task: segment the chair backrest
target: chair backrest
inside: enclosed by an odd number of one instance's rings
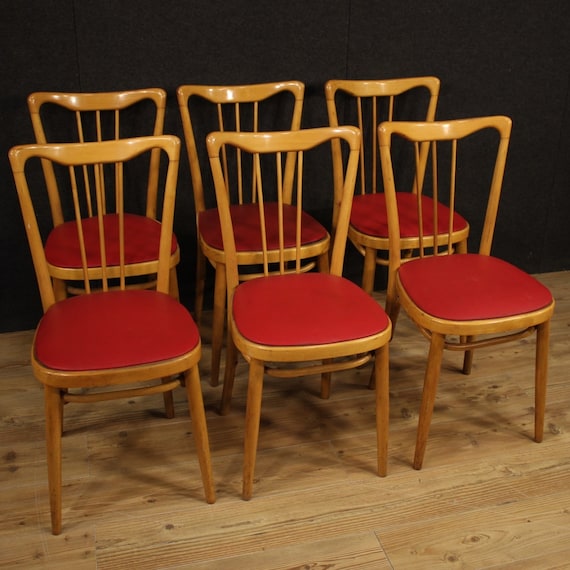
[[[358,126],[362,133],[362,146],[357,187],[360,194],[373,193],[381,190],[382,181],[377,140],[377,128],[382,121],[411,120],[431,121],[435,119],[440,87],[440,79],[430,76],[388,79],[368,80],[355,80],[347,79],[329,80],[325,85],[325,96],[330,127],[349,123]],[[333,152],[338,152],[338,144],[333,143]],[[340,182],[343,173],[339,172],[335,174]]]
[[[37,144],[71,142],[92,142],[163,134],[167,92],[159,88],[150,88],[125,91],[92,93],[36,92],[28,96],[28,107]],[[151,218],[156,217],[156,207],[159,169],[158,160],[160,153],[156,152],[149,155],[148,176],[145,176],[146,192],[144,199],[144,213]],[[49,194],[52,217],[54,225],[62,224],[68,214],[61,205],[54,173],[49,162],[44,162],[43,167]]]
[[[39,221],[44,203],[36,188],[31,188],[39,161],[59,166],[60,173],[66,172],[67,190],[72,198],[76,233],[74,241],[80,247],[85,292],[90,293],[93,279],[101,280],[101,288],[106,291],[111,287],[107,262],[109,247],[118,247],[120,281],[112,286],[125,288],[125,240],[126,198],[131,187],[129,176],[135,169],[130,168],[132,162],[146,157],[157,150],[167,158],[160,161],[166,171],[160,178],[164,185],[160,207],[161,223],[155,222],[160,237],[159,242],[156,289],[168,293],[174,210],[180,151],[180,141],[176,136],[162,135],[100,142],[22,145],[10,149],[9,156],[39,287],[44,311],[56,301],[51,276],[44,249],[45,244]],[[81,210],[80,199],[82,188],[87,182],[92,187],[97,205],[95,217],[85,218]],[[110,193],[115,197],[117,215],[105,216],[100,206]],[[99,240],[85,241],[84,224],[97,223]],[[98,259],[94,269],[89,262],[94,256]],[[58,181],[62,181],[64,176],[58,176]]]
[[[283,216],[284,195],[290,191],[294,193],[296,224],[296,254],[294,262],[296,272],[301,272],[300,246],[301,242],[303,202],[303,172],[312,155],[309,151],[316,152],[322,170],[322,153],[317,152],[319,148],[335,139],[342,141],[347,145],[347,161],[342,168],[344,173],[343,194],[339,209],[338,222],[331,255],[330,272],[336,275],[342,274],[351,205],[358,166],[358,157],[360,150],[360,131],[355,127],[324,127],[291,131],[256,133],[218,132],[211,133],[206,140],[223,234],[229,295],[238,285],[238,267],[226,178],[223,165],[223,148],[230,146],[253,156],[254,177],[256,181],[265,261],[263,269],[266,276],[270,273],[264,215],[265,187],[277,188],[277,202],[279,206],[279,241],[281,245],[280,259],[278,271],[282,273],[286,272],[286,260],[290,258],[284,253]],[[295,177],[290,182],[292,189],[286,187],[288,178],[284,175],[286,157],[295,154]]]
[[[378,135],[388,216],[390,247],[390,263],[393,276],[401,261],[399,220],[396,199],[396,188],[398,184],[398,171],[394,167],[392,151],[394,139],[402,139],[413,147],[415,170],[414,184],[418,197],[418,214],[419,256],[454,253],[449,239],[456,216],[456,208],[464,204],[483,203],[485,214],[481,230],[478,250],[481,254],[490,255],[503,180],[512,122],[507,116],[491,116],[446,121],[424,122],[383,122],[378,129]],[[422,210],[419,206],[422,194],[427,188],[436,200],[445,204],[450,208],[446,219],[439,219],[437,206],[430,214],[435,219],[433,223],[423,225]],[[429,153],[426,164],[422,166],[421,149],[427,146]],[[431,228],[429,235],[426,227]]]
[[[284,81],[278,82],[243,85],[183,85],[176,89],[191,174],[196,213],[215,206],[213,186],[209,177],[210,172],[205,144],[206,136],[211,132],[217,131],[256,132],[266,131],[297,130],[301,128],[301,122],[305,87],[301,81]],[[223,171],[231,189],[232,201],[236,203],[254,202],[256,198],[256,190],[252,183],[251,171],[244,166],[240,152],[229,155],[229,148],[222,151]],[[290,162],[287,166],[288,172],[293,172],[294,164]]]

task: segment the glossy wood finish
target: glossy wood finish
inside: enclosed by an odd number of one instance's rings
[[[185,308],[169,296],[172,231],[180,148],[180,141],[177,137],[164,135],[102,142],[14,146],[9,154],[44,311],[32,348],[31,361],[34,376],[44,385],[49,491],[53,535],[62,531],[62,441],[64,404],[72,402],[95,402],[160,393],[164,394],[167,417],[174,414],[172,391],[181,385],[181,375],[185,381],[199,461],[208,502],[215,500],[206,426],[198,370],[201,348],[199,336],[192,320]],[[80,237],[83,265],[80,269],[85,295],[58,300],[37,220],[33,191],[29,184],[30,163],[40,160],[67,169],[73,196],[77,199],[80,193],[81,176],[84,166],[94,169],[96,201],[100,204],[106,189],[103,173],[108,166],[113,169],[119,216],[120,263],[117,283],[115,273],[108,271],[104,215],[99,207],[97,217],[100,236],[100,268],[89,265],[84,245],[82,226],[84,222],[78,207],[74,208]],[[124,197],[129,163],[138,157],[160,150],[167,168],[164,177],[164,190],[160,206],[162,217],[156,272],[156,287],[154,291],[128,291],[127,278],[124,262]],[[145,354],[130,339],[135,334],[156,341],[160,323],[143,315],[149,304],[168,307],[175,318],[167,322],[189,324],[189,329],[177,327],[175,336],[182,340],[185,351],[166,349],[150,360],[145,360]],[[107,299],[120,295],[121,306],[133,306],[133,314],[139,321],[137,325],[119,322],[120,317],[116,312],[106,316]],[[64,322],[78,329],[72,340],[77,342],[77,350],[69,348],[76,360],[71,362],[67,356],[63,365],[51,364],[50,357],[68,346]],[[114,357],[102,362],[108,355],[97,351],[114,329],[125,331],[117,343],[107,349]],[[55,320],[51,333],[40,334],[42,327]],[[56,316],[67,310],[73,318],[64,321]],[[97,322],[90,309],[100,314],[103,322]],[[100,282],[100,289],[90,288],[94,279]],[[128,314],[128,308],[119,312]]]
[[[394,322],[401,305],[430,342],[417,435],[414,468],[422,467],[436,396],[444,349],[461,351],[465,353],[463,373],[470,374],[474,349],[514,341],[536,332],[535,384],[535,441],[542,441],[546,395],[550,322],[554,309],[554,301],[547,291],[543,298],[542,291],[527,294],[541,295],[541,300],[534,303],[524,298],[526,309],[515,307],[498,307],[487,315],[485,308],[469,317],[460,317],[465,311],[461,308],[453,315],[438,309],[447,310],[445,296],[462,299],[465,307],[473,307],[483,291],[471,290],[472,283],[490,257],[512,126],[511,119],[505,115],[448,121],[422,122],[384,122],[378,129],[391,241],[389,278],[386,307]],[[436,196],[446,195],[451,212],[448,223],[452,223],[454,209],[468,178],[481,181],[477,195],[486,207],[477,255],[459,255],[452,259],[467,259],[462,274],[452,276],[441,271],[442,264],[434,264],[438,256],[442,259],[454,254],[449,229],[431,235],[420,232],[420,245],[416,259],[408,260],[401,255],[399,221],[396,200],[397,175],[391,151],[395,138],[402,138],[414,145],[416,160],[416,180],[421,180],[417,192],[420,197],[424,184],[431,185]],[[493,284],[490,300],[500,297],[506,303],[526,281],[498,271],[490,277]],[[494,138],[485,140],[485,149],[489,156],[487,162],[465,159],[468,150],[477,147],[468,143],[484,133]],[[405,284],[401,274],[413,267],[427,267],[424,278],[418,276],[421,286],[411,291],[411,283]],[[420,153],[428,140],[430,147],[430,176],[420,177],[417,173],[424,170]],[[442,299],[435,310],[429,301],[433,297]],[[448,161],[443,159],[447,147]],[[431,264],[422,263],[430,258]]]
[[[383,121],[402,120],[420,120],[431,121],[435,120],[441,82],[436,76],[388,79],[360,80],[345,79],[330,80],[324,85],[329,124],[334,127],[343,124],[356,124],[363,134],[363,149],[361,154],[357,195],[368,195],[382,192],[382,177],[376,127]],[[369,294],[373,291],[377,265],[389,268],[388,255],[390,247],[387,224],[380,224],[370,233],[359,229],[359,225],[368,225],[359,220],[360,214],[370,219],[370,208],[385,208],[384,204],[365,202],[368,206],[360,210],[353,210],[348,237],[359,253],[363,256],[362,286]],[[468,225],[452,233],[452,242],[459,250],[464,251],[469,230]],[[401,244],[402,249],[409,252],[417,248],[419,239],[417,235],[407,235]],[[409,216],[405,204],[399,204],[404,218]],[[333,145],[333,152],[338,152],[338,145]],[[426,157],[425,148],[422,157]],[[400,186],[399,191],[405,190]]]
[[[302,231],[301,216],[303,205],[303,171],[314,151],[338,139],[343,142],[348,156],[344,166],[343,191],[340,202],[328,276],[340,278],[342,274],[352,198],[354,191],[360,146],[360,131],[353,127],[322,128],[266,133],[210,133],[207,144],[213,174],[224,241],[228,297],[229,334],[221,413],[227,413],[232,395],[238,351],[249,364],[247,407],[246,412],[242,498],[250,499],[253,492],[254,474],[261,418],[261,403],[265,373],[283,378],[321,373],[323,386],[322,394],[328,397],[331,371],[360,367],[374,354],[373,378],[376,388],[377,456],[378,473],[384,477],[387,471],[388,416],[389,411],[388,380],[388,345],[391,334],[390,322],[382,310],[370,333],[360,335],[358,327],[343,319],[342,326],[356,331],[337,340],[301,341],[307,325],[295,320],[293,306],[302,305],[304,291],[313,276],[302,272],[301,235]],[[244,313],[238,312],[236,306],[238,295],[256,283],[252,281],[240,285],[239,265],[226,181],[223,170],[222,151],[229,146],[254,155],[254,174],[259,194],[260,212],[263,212],[265,176],[276,176],[268,166],[267,159],[275,160],[278,185],[280,206],[284,203],[283,195],[292,192],[284,175],[283,158],[297,152],[297,171],[294,188],[297,211],[296,247],[287,253],[280,226],[281,250],[276,262],[279,267],[272,269],[268,248],[263,251],[263,276],[258,279],[262,284],[257,297],[251,296]],[[352,309],[351,320],[355,323],[362,322],[377,305],[362,290],[354,286],[353,300],[344,300]],[[309,303],[318,306],[322,299],[327,299],[336,283],[322,279],[322,289],[310,295]],[[267,318],[264,328],[254,335],[246,332],[249,311],[260,319]],[[292,309],[279,320],[271,320],[267,313],[271,306],[281,304]],[[309,327],[326,327],[323,314],[316,314]],[[292,290],[278,289],[278,283],[296,283]],[[279,331],[279,340],[273,340],[271,329]],[[262,221],[261,228],[265,235],[267,229]]]
[[[34,92],[28,96],[27,103],[36,141],[40,144],[56,142],[91,142],[139,136],[163,135],[167,94],[162,88],[148,88],[113,92],[75,93],[65,92]],[[50,162],[45,160],[42,165],[46,183],[53,224],[58,226],[71,219],[67,206],[69,202]],[[145,204],[140,214],[156,221],[159,180],[159,152],[153,152],[148,161],[148,176],[135,200]],[[76,292],[70,282],[83,280],[81,272],[75,267],[51,265],[52,274],[56,280],[58,299],[66,296],[66,286]],[[156,263],[134,259],[126,269],[128,277],[148,276],[153,277],[156,273]],[[180,253],[177,247],[171,257],[171,295],[178,299],[178,289],[176,268],[180,259]],[[85,216],[93,216],[96,210],[96,204],[86,201]],[[109,201],[105,206],[107,213],[114,213],[113,204]],[[117,273],[116,269],[110,267],[109,271]]]
[[[254,501],[241,502],[243,426],[247,385],[247,365],[238,365],[232,413],[223,417],[216,412],[221,389],[202,382],[218,498],[213,506],[203,502],[198,464],[189,457],[188,411],[184,390],[174,391],[176,418],[165,422],[159,401],[146,397],[66,407],[66,430],[64,439],[64,533],[56,538],[50,534],[41,386],[34,380],[29,359],[33,331],[0,334],[0,471],[2,516],[0,520],[0,567],[57,570],[163,569],[224,570],[282,570],[294,568],[331,568],[342,570],[446,570],[455,566],[483,570],[563,570],[570,556],[570,527],[568,520],[570,461],[570,334],[570,271],[536,276],[553,291],[557,304],[551,327],[551,360],[544,440],[540,445],[532,443],[532,341],[526,339],[477,352],[472,378],[461,376],[461,354],[445,352],[427,456],[421,472],[411,468],[427,344],[403,312],[391,348],[389,477],[377,478],[375,421],[366,368],[335,373],[334,399],[319,399],[319,376],[287,380],[267,378],[265,382]],[[208,373],[210,345],[204,342],[203,376]],[[203,315],[205,329],[212,323],[210,310]],[[374,293],[378,303],[384,305],[384,294]]]
[[[299,80],[246,85],[183,85],[176,89],[188,156],[197,221],[198,247],[197,257],[195,309],[196,318],[200,323],[203,304],[206,273],[205,258],[215,267],[214,300],[214,325],[212,331],[212,357],[210,381],[217,386],[224,334],[226,293],[225,256],[223,249],[216,244],[209,243],[200,229],[199,216],[207,209],[215,208],[214,190],[210,183],[210,171],[205,150],[205,136],[212,131],[254,132],[266,130],[295,130],[300,129],[305,89],[304,83]],[[226,152],[223,158],[224,175],[230,179],[232,200],[233,204],[246,204],[256,200],[256,194],[251,182],[246,180],[251,171],[243,162],[241,155],[231,156]],[[303,246],[303,255],[308,261],[307,269],[313,267],[315,258],[320,266],[326,269],[329,239],[326,235],[321,241]],[[239,251],[238,262],[240,266],[255,266],[263,262],[261,251]],[[244,268],[240,273],[245,280],[254,276]],[[292,174],[293,163],[288,161],[287,168],[288,176]],[[289,194],[285,199],[289,204],[292,198]]]

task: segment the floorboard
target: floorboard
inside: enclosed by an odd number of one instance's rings
[[[254,496],[248,503],[240,499],[243,425],[247,368],[240,362],[232,413],[223,417],[216,413],[222,389],[208,386],[209,330],[204,330],[204,356],[201,370],[218,499],[214,505],[205,504],[183,389],[176,392],[176,418],[168,420],[163,417],[161,396],[65,407],[63,471],[63,533],[56,538],[50,534],[45,460],[42,387],[32,376],[29,359],[32,331],[0,334],[0,567],[93,570],[125,568],[175,570],[288,570],[373,570],[455,569],[552,570],[570,567],[570,305],[570,271],[537,276],[554,292],[558,304],[552,326],[550,371],[545,436],[541,445],[532,441],[534,341],[529,339],[476,352],[472,376],[460,374],[461,355],[446,353],[423,470],[413,471],[411,465],[427,342],[402,314],[391,348],[391,399],[389,476],[377,478],[373,394],[367,387],[369,368],[334,375],[331,400],[320,400],[318,376],[289,380],[266,379]]]

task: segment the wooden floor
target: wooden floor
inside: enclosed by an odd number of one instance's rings
[[[329,570],[496,569],[570,569],[570,272],[539,276],[553,291],[558,303],[552,330],[550,380],[544,443],[533,443],[533,339],[478,352],[471,377],[458,373],[461,355],[447,354],[423,471],[410,468],[427,343],[406,318],[401,318],[391,350],[391,430],[389,476],[383,480],[375,475],[375,440],[372,392],[365,388],[370,369],[335,375],[331,400],[319,400],[316,376],[296,381],[266,380],[254,498],[248,503],[240,499],[245,366],[241,366],[233,412],[224,418],[215,413],[222,388],[209,388],[206,341],[202,373],[218,499],[215,505],[207,505],[203,497],[183,390],[177,393],[177,417],[169,421],[162,416],[160,397],[87,405],[69,405],[65,410],[63,532],[58,538],[50,535],[44,447],[42,388],[32,377],[28,361],[31,332],[0,334],[0,449],[2,465],[0,477],[0,568],[127,569]]]

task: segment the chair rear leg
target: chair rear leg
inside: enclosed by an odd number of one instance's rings
[[[330,372],[326,372],[321,374],[321,382],[320,395],[321,399],[329,399],[331,393],[332,373]],[[323,364],[327,364],[332,362],[332,358],[323,360]]]
[[[165,416],[169,419],[175,418],[175,410],[174,403],[173,392],[174,391],[170,390],[163,393],[163,397],[165,410]],[[161,383],[166,384],[172,380],[169,378],[163,378]]]
[[[423,391],[418,423],[415,452],[413,464],[414,469],[421,469],[423,462],[435,400],[443,355],[444,343],[444,336],[439,334],[432,333],[430,346],[425,374]]]
[[[216,499],[214,486],[207,426],[199,374],[197,365],[185,373],[187,397],[193,432],[206,500],[210,504],[214,503]]]
[[[170,296],[177,300],[180,300],[179,293],[179,288],[178,284],[177,271],[176,267],[172,267],[170,270],[169,281],[169,292]]]
[[[200,325],[202,317],[204,297],[206,273],[206,259],[198,243],[197,251],[196,266],[195,297],[194,308],[195,319],[197,324]]]
[[[464,352],[463,366],[462,370],[463,374],[467,375],[471,374],[473,361],[474,353],[474,349],[469,349]],[[468,343],[473,341],[475,337],[471,335],[466,337],[461,337],[461,342],[466,342]]]
[[[364,263],[363,269],[362,284],[362,288],[367,294],[372,294],[374,289],[374,283],[376,268],[376,250],[369,248],[365,248]]]
[[[53,278],[53,284],[55,299],[56,301],[60,301],[66,299],[68,295],[67,290],[67,283],[61,279]]]
[[[221,402],[220,409],[220,415],[226,415],[230,411],[232,395],[238,356],[238,352],[231,336],[231,332],[228,328],[226,354],[226,360]]]
[[[226,276],[225,265],[217,263],[215,273],[214,301],[213,312],[211,347],[211,371],[210,382],[211,386],[217,386],[219,383],[219,376],[224,333],[226,302]]]

